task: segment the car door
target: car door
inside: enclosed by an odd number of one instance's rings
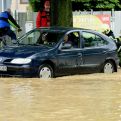
[[[59,47],[57,56],[58,58],[58,69],[61,74],[61,72],[64,73],[62,72],[67,73],[71,73],[69,74],[74,73],[76,73],[78,67],[81,65],[82,61],[82,49],[80,47],[80,36],[79,31],[74,32],[72,33],[76,36],[74,37],[76,38],[70,38],[73,39],[72,42],[73,41],[75,40],[74,39],[78,39],[74,41],[78,41],[77,42],[77,46],[75,46],[76,44],[72,47],[73,46],[69,43],[66,43],[64,46],[64,42],[63,40]],[[70,34],[69,32],[68,34]]]
[[[83,53],[82,51],[83,57],[83,66],[86,67],[96,67],[103,63],[105,60],[107,51],[106,47],[108,43],[106,40],[105,40],[100,36],[94,33],[89,32],[87,31],[83,31],[82,33],[83,41],[84,39],[83,45],[84,43],[83,48]]]

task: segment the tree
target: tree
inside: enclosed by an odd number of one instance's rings
[[[71,0],[51,0],[51,4],[52,2],[51,7],[51,24],[57,26],[68,26],[66,27],[71,26],[73,25],[72,14],[72,5]]]

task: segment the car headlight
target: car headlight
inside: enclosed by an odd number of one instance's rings
[[[31,59],[27,58],[18,58],[14,59],[10,62],[13,64],[27,64],[31,62]]]

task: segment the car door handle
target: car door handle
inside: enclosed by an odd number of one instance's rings
[[[103,53],[106,53],[106,51],[103,51]]]
[[[82,56],[82,53],[78,53],[78,56]]]

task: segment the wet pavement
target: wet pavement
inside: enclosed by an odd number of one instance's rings
[[[68,76],[47,80],[38,79],[32,78],[0,78],[0,121],[121,121],[121,70],[120,72],[106,75],[107,74],[96,74],[84,75]]]

